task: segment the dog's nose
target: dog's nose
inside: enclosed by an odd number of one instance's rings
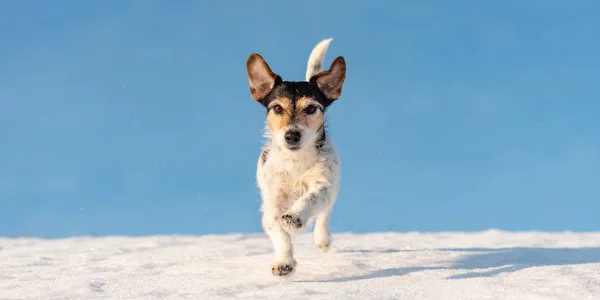
[[[298,131],[294,130],[290,130],[286,132],[284,137],[285,137],[286,142],[291,145],[294,145],[298,144],[301,138],[301,133]]]

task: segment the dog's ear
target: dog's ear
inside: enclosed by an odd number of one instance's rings
[[[250,86],[250,90],[252,98],[256,100],[260,100],[264,97],[274,88],[276,80],[279,76],[272,72],[270,68],[263,58],[259,54],[253,53],[248,58],[246,67],[247,69],[247,74]]]
[[[310,80],[310,82],[316,83],[318,87],[323,93],[327,97],[332,100],[336,100],[341,96],[342,88],[346,75],[346,64],[344,59],[342,56],[338,56],[332,63],[328,71],[324,71],[317,74],[313,76]]]

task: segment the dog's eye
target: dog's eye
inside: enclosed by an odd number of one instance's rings
[[[305,108],[305,113],[309,115],[311,115],[315,113],[317,108],[315,105],[310,105]]]
[[[283,113],[283,109],[280,105],[276,105],[273,107],[273,111],[277,114],[281,114]]]

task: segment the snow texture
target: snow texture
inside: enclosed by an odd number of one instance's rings
[[[475,233],[408,233],[334,234],[333,249],[325,255],[314,246],[310,235],[302,234],[295,237],[297,269],[293,277],[284,279],[273,276],[270,269],[273,254],[270,242],[264,234],[195,236],[103,237],[78,237],[50,240],[30,238],[0,238],[0,299],[279,299],[529,299],[600,299],[600,233],[582,233],[504,232],[492,230]]]

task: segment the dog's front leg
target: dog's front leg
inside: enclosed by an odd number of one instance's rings
[[[281,215],[281,210],[274,204],[267,204],[263,209],[262,225],[265,232],[269,237],[273,245],[275,254],[275,261],[271,266],[272,273],[277,276],[284,276],[292,274],[294,272],[296,265],[296,261],[293,256],[293,248],[290,234],[284,229],[280,221]]]
[[[273,274],[277,276],[284,276],[290,274],[294,271],[296,265],[296,261],[293,256],[293,249],[290,234],[284,229],[279,221],[280,215],[278,214],[269,213],[263,216],[263,226],[265,231],[271,240],[275,251],[275,261],[271,267]]]
[[[309,189],[307,193],[295,201],[293,205],[282,217],[282,223],[288,231],[299,230],[304,229],[309,218],[318,214],[329,206],[330,192],[330,186],[326,183],[318,182],[313,184],[311,189]]]

